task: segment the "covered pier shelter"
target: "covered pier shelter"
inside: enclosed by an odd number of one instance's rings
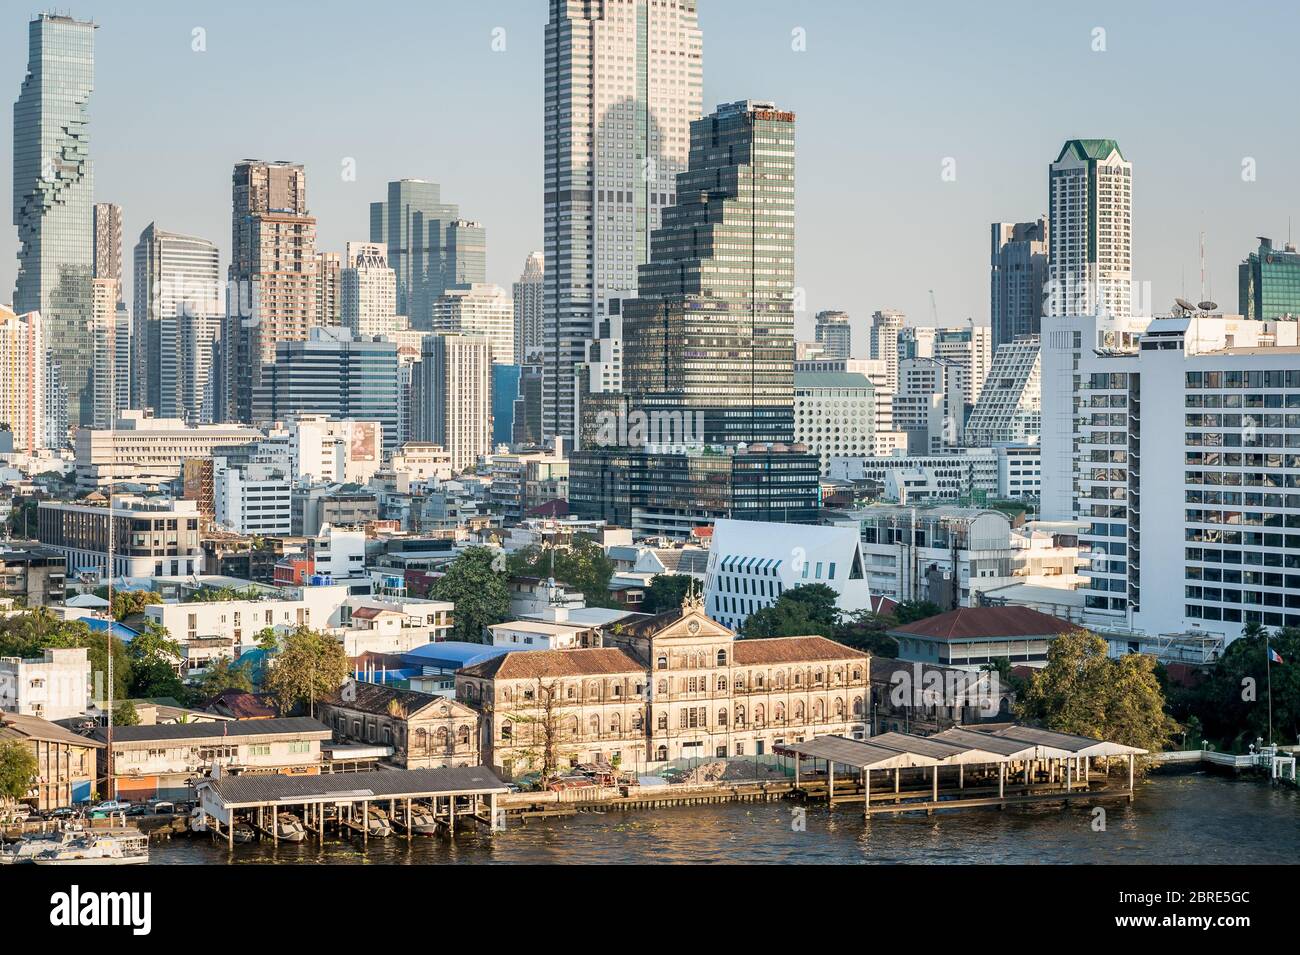
[[[887,812],[986,807],[1055,800],[1065,801],[1083,796],[1125,796],[1132,802],[1134,790],[1134,759],[1147,751],[1115,743],[1018,725],[998,724],[985,727],[954,728],[929,737],[891,732],[859,741],[831,735],[775,748],[778,753],[794,757],[796,790],[814,798],[824,796],[828,804],[862,800],[865,815]],[[1091,779],[1091,759],[1127,758],[1129,769],[1127,790],[1095,789]],[[825,773],[808,778],[800,771],[803,759],[824,763]],[[884,789],[879,785],[881,771],[892,777]],[[837,766],[845,770],[838,785],[836,778]]]
[[[442,830],[454,834],[457,818],[496,830],[497,797],[509,789],[487,766],[405,770],[396,769],[315,775],[255,774],[216,777],[196,783],[203,822],[210,821],[233,847],[233,828],[240,815],[277,840],[276,815],[281,812],[299,812],[305,827],[314,837],[323,838],[329,825],[366,835],[366,820],[372,805],[387,810],[389,817],[404,828],[408,839],[412,837],[411,814],[414,803],[430,810]]]

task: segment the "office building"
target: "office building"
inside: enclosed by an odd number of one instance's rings
[[[196,501],[116,495],[113,499],[111,524],[114,538],[112,573],[113,578],[136,577],[187,576],[203,572],[203,556],[199,541],[200,512]],[[79,502],[41,501],[38,506],[38,538],[40,543],[64,556],[70,569],[74,567],[78,574],[89,572],[103,578],[109,572],[108,545],[110,520],[107,502],[87,500]]]
[[[512,294],[514,318],[514,364],[522,365],[542,352],[544,337],[545,273],[543,252],[529,253],[524,269],[519,278],[512,286]]]
[[[807,446],[820,460],[823,473],[827,469],[832,458],[842,456],[871,456],[874,451],[876,409],[875,388],[866,374],[845,372],[796,372],[794,383],[794,436],[796,441]]]
[[[119,282],[113,279],[91,279],[92,295],[91,324],[91,346],[92,350],[91,377],[93,399],[90,426],[107,429],[123,409],[119,402],[119,381],[116,363],[121,350],[117,340],[120,324],[118,320]]]
[[[822,346],[822,357],[826,359],[849,359],[852,355],[852,336],[849,314],[841,311],[822,311],[815,316],[815,341]]]
[[[276,346],[275,361],[262,367],[262,381],[254,395],[253,415],[256,421],[268,425],[305,414],[381,423],[384,451],[392,450],[398,445],[399,405],[398,380],[399,366],[397,343],[382,339],[367,340],[354,337],[350,330],[342,327],[324,328],[314,327],[305,341],[282,341]]]
[[[282,465],[268,461],[256,461],[236,466],[227,466],[223,459],[216,458],[213,471],[214,495],[214,519],[220,527],[239,534],[264,536],[292,534],[292,495],[294,483],[289,470]]]
[[[427,331],[432,328],[433,302],[450,287],[486,282],[486,238],[484,228],[478,223],[463,219],[456,204],[442,202],[440,184],[414,179],[388,182],[386,199],[370,204],[370,242],[386,245],[388,263],[396,275],[396,313],[407,316],[411,329]]]
[[[578,0],[552,0],[545,34],[544,173],[544,222],[545,250],[544,437],[576,435],[579,369],[589,342],[613,304],[636,294],[639,267],[649,260],[651,233],[661,225],[661,211],[675,202],[678,173],[686,170],[691,139],[689,124],[700,117],[702,104],[702,41],[694,0],[662,4],[646,0],[594,4]]]
[[[40,312],[44,328],[45,344],[58,368],[70,425],[90,424],[94,413],[92,293],[94,270],[93,171],[90,157],[89,104],[94,82],[94,23],[45,12],[29,22],[27,72],[14,108],[13,171],[13,222],[18,228],[18,267],[13,306],[17,313]],[[53,446],[63,447],[67,435]]]
[[[870,358],[884,363],[886,391],[896,392],[898,388],[899,374],[899,337],[904,327],[905,317],[903,313],[895,309],[886,308],[873,312],[870,329]]]
[[[1131,291],[1132,273],[1131,246],[1132,164],[1124,158],[1116,142],[1105,138],[1067,141],[1049,170],[1049,233],[1048,290],[1045,315],[1054,318],[1095,313],[1098,309],[1124,319],[1132,313]]]
[[[140,410],[149,409],[160,418],[175,418],[194,423],[209,423],[216,420],[217,350],[222,331],[224,308],[218,246],[206,239],[160,230],[156,223],[150,223],[142,232],[134,250],[133,369],[131,407]]]
[[[35,312],[20,315],[0,304],[0,424],[7,425],[13,439],[13,451],[32,453],[48,446],[47,393],[47,361],[41,316]]]
[[[79,428],[76,433],[74,445],[75,474],[78,488],[84,490],[106,488],[117,483],[128,482],[151,488],[166,486],[181,476],[183,462],[188,459],[210,457],[229,446],[247,444],[262,437],[261,432],[246,426],[227,424],[190,425],[178,419],[157,419],[144,412],[127,410],[107,429]]]
[[[1300,316],[1300,254],[1289,240],[1282,249],[1274,249],[1271,238],[1259,237],[1259,249],[1250,253],[1239,266],[1239,313],[1247,319],[1264,320]]]
[[[993,349],[1026,335],[1036,335],[1040,328],[1048,270],[1048,220],[1042,216],[1037,221],[1020,223],[993,223],[991,227],[990,272],[990,316]]]
[[[357,338],[362,340],[382,336],[392,339],[402,327],[396,308],[396,281],[394,271],[388,266],[386,245],[380,243],[348,242],[346,267],[341,270],[339,278],[340,324],[352,331]]]

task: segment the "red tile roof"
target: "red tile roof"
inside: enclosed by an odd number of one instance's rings
[[[459,673],[469,676],[492,679],[527,679],[552,677],[634,673],[641,674],[647,669],[623,651],[616,648],[587,648],[589,649],[513,651],[461,669]]]
[[[909,624],[894,628],[888,632],[928,637],[943,640],[982,638],[1028,637],[1064,634],[1077,629],[1076,625],[1047,614],[1026,607],[1005,606],[993,607],[960,608]]]
[[[855,659],[867,659],[867,654],[821,636],[785,637],[736,640],[732,646],[735,665],[755,665]]]

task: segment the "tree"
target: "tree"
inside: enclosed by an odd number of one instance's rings
[[[894,617],[899,625],[904,625],[933,617],[943,612],[938,605],[929,600],[901,601],[895,609]]]
[[[251,692],[254,687],[246,665],[236,665],[228,658],[222,658],[209,665],[196,686],[197,693],[203,699],[210,699],[229,689]]]
[[[1195,716],[1205,737],[1227,750],[1243,751],[1258,738],[1269,739],[1269,682],[1272,687],[1272,720],[1274,741],[1283,744],[1297,741],[1300,735],[1300,628],[1284,628],[1272,633],[1257,625],[1248,624],[1243,630],[1243,636],[1229,644],[1203,680],[1191,688],[1170,688],[1175,713],[1186,719]],[[1268,666],[1267,650],[1271,646],[1285,662]]]
[[[455,603],[453,633],[457,639],[472,642],[482,642],[484,628],[504,621],[509,613],[510,597],[503,573],[494,568],[497,555],[489,548],[478,546],[468,548],[450,564],[443,576],[436,580],[432,589],[433,599],[449,601]]]
[[[0,740],[0,803],[8,805],[26,797],[30,791],[39,771],[39,764],[33,751],[28,745],[16,740]]]
[[[93,686],[97,694],[103,694],[109,648],[112,647],[114,671],[114,696],[120,698],[127,696],[131,678],[131,659],[122,639],[91,631],[85,622],[77,620],[61,620],[42,607],[0,619],[0,656],[40,657],[45,649],[86,647],[91,665]]]
[[[255,641],[258,648],[269,652],[273,652],[279,648],[279,638],[274,626],[267,626],[258,631],[255,635]]]
[[[899,651],[898,641],[887,634],[887,630],[893,623],[891,618],[878,614],[868,609],[861,609],[842,616],[840,624],[835,630],[833,639],[850,647],[881,657],[896,658]]]
[[[508,568],[512,575],[555,579],[582,593],[588,606],[599,607],[617,606],[609,591],[609,582],[614,570],[614,564],[597,542],[589,537],[577,536],[566,546],[529,546],[513,553],[508,560]]]
[[[1106,640],[1086,630],[1076,630],[1057,637],[1049,647],[1047,665],[1032,679],[1016,709],[1019,718],[1039,723],[1050,729],[1157,751],[1164,749],[1178,725],[1164,712],[1165,699],[1156,676],[1153,658],[1138,653],[1115,659],[1109,658]]]
[[[654,614],[679,608],[688,591],[695,581],[689,574],[658,574],[651,581],[650,585],[646,590],[639,611]]]
[[[264,687],[271,693],[281,714],[286,715],[304,703],[310,707],[316,699],[334,692],[342,685],[348,674],[347,659],[341,643],[330,636],[303,626],[295,629],[286,636],[283,647],[270,661]]]
[[[112,713],[113,722],[115,726],[131,726],[138,725],[141,720],[133,702],[127,698],[115,703]]]
[[[837,593],[826,584],[808,584],[795,587],[782,593],[774,604],[760,609],[749,616],[741,628],[745,638],[811,635],[833,636],[840,625],[840,611],[836,605]]]
[[[549,779],[557,774],[561,755],[559,750],[563,732],[559,711],[561,687],[555,682],[545,683],[542,678],[537,678],[534,693],[534,707],[530,710],[508,714],[513,726],[512,732],[522,737],[526,726],[528,735],[528,746],[519,752],[519,756],[529,766],[537,765],[539,769],[539,787],[544,787]]]

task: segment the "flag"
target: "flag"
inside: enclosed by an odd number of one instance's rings
[[[1267,647],[1268,658],[1270,662],[1274,663],[1283,664],[1284,662],[1283,658],[1271,646]]]

